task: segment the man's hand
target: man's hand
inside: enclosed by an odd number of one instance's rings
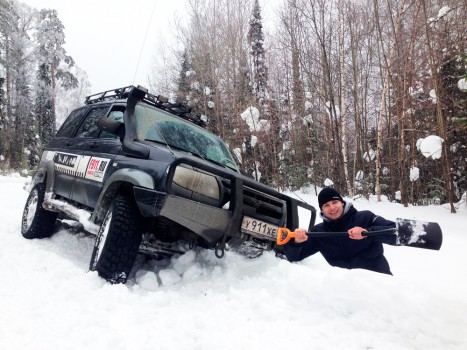
[[[294,233],[296,234],[295,241],[297,243],[301,243],[307,240],[308,239],[308,235],[305,233],[308,232],[304,229],[303,229],[297,228],[299,229],[295,229]]]
[[[362,232],[367,232],[367,230],[363,228],[359,227],[355,227],[353,228],[348,230],[349,238],[359,240],[367,237],[363,236],[362,237]]]

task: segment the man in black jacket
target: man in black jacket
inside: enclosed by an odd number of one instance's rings
[[[392,275],[389,265],[384,255],[382,243],[396,245],[396,236],[392,234],[386,235],[367,237],[362,236],[362,232],[382,230],[395,227],[395,223],[376,215],[370,211],[357,211],[350,202],[346,202],[338,192],[332,188],[326,187],[319,193],[318,200],[323,222],[313,227],[312,232],[348,232],[350,238],[342,237],[308,237],[305,229],[295,229],[296,237],[285,245],[284,251],[288,261],[299,261],[315,253],[320,252],[330,265],[349,269],[360,268]]]

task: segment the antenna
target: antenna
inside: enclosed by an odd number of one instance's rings
[[[153,7],[147,26],[142,45],[135,72],[132,85],[136,84],[135,83],[136,76],[138,71],[141,58],[145,45],[146,40],[149,29],[155,9],[157,2],[158,1],[153,1]]]

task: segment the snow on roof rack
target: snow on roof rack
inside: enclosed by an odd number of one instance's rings
[[[191,108],[178,102],[174,103],[169,102],[168,98],[161,95],[154,95],[147,92],[144,97],[140,100],[146,103],[170,112],[182,118],[202,127],[206,127],[207,123],[198,115],[191,113]],[[86,97],[85,104],[91,104],[101,102],[128,98],[129,95],[134,86],[131,85],[124,87],[105,91],[91,95]],[[135,89],[143,89],[147,91],[145,88],[139,86]]]

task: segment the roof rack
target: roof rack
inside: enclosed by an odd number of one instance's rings
[[[127,98],[131,89],[134,86],[127,86],[125,87],[109,90],[91,95],[87,96],[85,100],[85,104],[91,104],[110,100],[123,99]]]
[[[191,108],[178,102],[174,103],[170,103],[167,97],[160,95],[155,95],[148,93],[141,100],[146,103],[170,112],[182,118],[202,127],[206,127],[207,125],[206,120],[203,120],[200,115],[191,113]],[[128,98],[130,92],[134,86],[130,86],[109,90],[91,95],[86,97],[85,104],[91,104],[99,102],[122,99]]]
[[[200,115],[192,113],[192,109],[189,107],[179,102],[173,103],[169,102],[167,98],[163,96],[159,95],[155,95],[147,93],[142,100],[147,103],[155,106],[162,109],[170,112],[182,118],[202,127],[206,127],[206,121],[202,119]]]

